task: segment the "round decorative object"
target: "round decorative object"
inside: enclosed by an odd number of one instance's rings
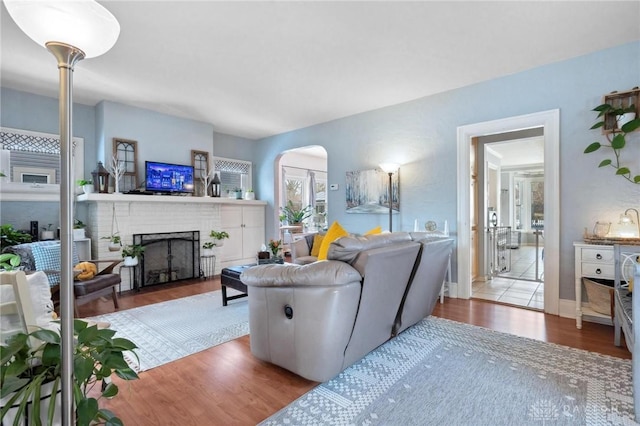
[[[428,221],[425,223],[425,227],[426,231],[432,232],[436,230],[437,230],[437,224],[433,221]]]

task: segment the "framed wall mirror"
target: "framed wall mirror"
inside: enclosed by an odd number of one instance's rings
[[[0,178],[0,194],[3,201],[28,200],[55,201],[59,200],[61,174],[60,155],[60,140],[59,135],[4,127],[0,127],[0,171],[4,176]],[[84,179],[84,138],[73,137],[73,181]]]

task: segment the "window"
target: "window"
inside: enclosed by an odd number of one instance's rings
[[[114,138],[113,141],[114,157],[117,159],[118,163],[123,165],[125,171],[119,184],[119,190],[124,192],[139,188],[138,187],[137,170],[137,142],[132,140]]]
[[[215,170],[219,175],[221,182],[221,196],[225,194],[229,191],[233,191],[240,188],[243,192],[249,189],[252,189],[252,163],[248,161],[228,159],[224,158],[215,158],[214,160]]]
[[[209,153],[204,151],[191,150],[191,163],[194,168],[194,196],[203,196],[205,191],[204,184],[204,177],[207,176],[210,170],[209,163]]]

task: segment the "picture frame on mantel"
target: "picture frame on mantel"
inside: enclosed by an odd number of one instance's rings
[[[370,169],[372,170],[350,171],[346,172],[346,213],[353,214],[389,214],[389,206],[388,201],[389,195],[389,175],[378,169]],[[392,175],[392,210],[393,214],[399,213],[400,206],[399,187],[399,173],[397,172]]]

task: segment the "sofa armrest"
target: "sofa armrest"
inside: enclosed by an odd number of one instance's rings
[[[306,256],[310,256],[310,251],[309,246],[305,238],[301,238],[292,242],[290,245],[291,259],[292,262],[295,262],[296,258],[298,258]]]
[[[277,264],[263,265],[253,267],[246,270],[241,274],[240,279],[246,286],[263,287],[306,286],[334,286],[343,285],[356,282],[360,282],[362,278],[356,269],[343,262],[337,261],[323,261],[305,265],[287,264],[281,265]]]

